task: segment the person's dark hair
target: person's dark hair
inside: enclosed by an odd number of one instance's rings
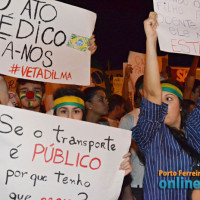
[[[143,75],[141,76],[140,76],[137,80],[135,84],[135,88],[136,94],[139,93],[140,86],[143,84],[144,79],[144,75]]]
[[[84,100],[85,102],[85,97],[83,92],[81,92],[78,88],[74,87],[62,87],[58,89],[54,92],[53,97],[53,99],[54,101],[59,98],[66,96],[75,96],[80,98]],[[85,111],[83,117],[82,121],[83,120],[85,120]],[[58,109],[56,109],[53,114],[56,115],[56,110]]]
[[[125,101],[122,96],[115,94],[111,96],[108,100],[109,104],[109,108],[108,112],[112,112],[114,110],[115,106],[122,106],[122,104],[125,104]]]
[[[105,92],[105,89],[101,87],[97,86],[93,87],[89,87],[87,88],[83,91],[85,95],[85,101],[91,102],[91,101],[96,94],[97,92],[101,90]]]
[[[83,92],[82,92],[78,89],[75,87],[62,87],[58,89],[54,92],[53,97],[54,101],[55,100],[61,97],[68,96],[74,96],[79,97],[84,100],[85,100],[85,98]]]
[[[40,84],[42,88],[42,93],[44,96],[45,90],[45,83],[43,82],[35,81],[31,80],[23,79],[18,78],[16,82],[16,92],[19,96],[19,86],[21,85],[25,85],[27,83],[36,84]]]
[[[195,92],[195,91],[199,86],[200,88],[200,80],[196,79],[195,80],[194,85],[192,91],[194,94]]]
[[[142,97],[139,91],[141,86],[142,86],[144,78],[144,75],[140,76],[137,80],[135,84],[135,88],[134,101],[136,104],[135,106],[138,107],[140,107],[140,102],[141,104]]]
[[[197,162],[200,161],[200,155],[194,148],[189,145],[186,137],[184,132],[181,130],[176,129],[178,128],[172,127],[171,127],[167,125],[167,128],[168,126],[170,132],[178,143],[183,150],[192,158],[193,162]],[[181,127],[179,128],[183,129],[185,125],[189,114],[183,105],[183,99],[182,101],[179,97],[180,105],[181,109],[182,107],[181,116]],[[182,92],[182,87],[176,82],[171,81],[167,80],[165,80],[160,83],[169,83],[174,85],[180,89]]]
[[[185,120],[182,126],[184,126],[185,122],[186,122],[187,118],[189,115],[191,111],[191,106],[195,106],[195,102],[189,99],[184,99],[182,102],[182,109],[181,113],[182,119],[184,119]]]

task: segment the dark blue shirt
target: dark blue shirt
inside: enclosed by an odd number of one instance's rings
[[[144,153],[146,161],[145,171],[144,178],[144,200],[186,200],[187,193],[187,189],[160,189],[159,184],[160,180],[165,180],[166,182],[169,180],[177,180],[178,175],[176,176],[159,176],[159,169],[167,172],[172,171],[178,172],[181,170],[187,172],[192,170],[192,160],[182,148],[179,145],[175,139],[169,131],[168,127],[164,123],[164,119],[167,113],[168,105],[162,102],[162,105],[158,105],[151,102],[144,98],[143,99],[139,119],[136,127],[132,129],[133,138],[140,149]],[[200,152],[200,98],[197,105],[194,109],[189,116],[184,129],[189,144],[199,152]],[[191,178],[188,176],[184,176],[184,180],[188,180]]]

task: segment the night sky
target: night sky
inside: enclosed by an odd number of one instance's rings
[[[104,69],[108,69],[106,67],[109,60],[111,70],[112,69],[122,69],[122,63],[127,61],[128,53],[130,50],[142,53],[145,53],[145,38],[143,26],[143,22],[148,16],[149,12],[153,10],[153,0],[57,0],[59,1],[87,9],[97,13],[97,21],[95,29],[96,42],[98,46],[98,50],[93,57],[93,59],[97,60]],[[178,54],[169,54],[169,65],[174,66],[190,66],[193,58],[193,56],[182,55]],[[166,53],[160,51],[158,46],[158,55],[166,55]]]

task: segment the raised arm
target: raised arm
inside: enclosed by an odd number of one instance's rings
[[[123,84],[122,92],[122,96],[127,102],[129,99],[129,94],[128,87],[128,83],[130,79],[130,76],[133,70],[132,66],[129,64],[128,63],[125,67],[124,79]]]
[[[144,96],[145,98],[153,103],[161,105],[161,92],[160,78],[159,67],[157,59],[157,53],[156,49],[157,41],[157,34],[156,29],[158,25],[157,22],[157,15],[154,11],[149,14],[149,18],[144,21],[144,26],[146,37],[146,65],[144,71]]]
[[[194,84],[196,76],[196,71],[199,60],[199,56],[195,56],[194,58],[191,66],[187,76],[186,78],[184,91],[183,96],[184,99],[191,99],[192,91]]]
[[[3,76],[1,74],[0,76],[0,104],[7,105],[9,101],[8,90],[6,82]]]
[[[128,64],[125,67],[125,71],[123,83],[122,92],[122,96],[125,100],[125,107],[126,111],[128,111],[132,110],[132,104],[133,103],[134,104],[132,100],[132,103],[131,102],[130,98],[129,97],[129,89],[128,85],[130,78],[130,76],[133,70],[132,65]]]
[[[148,152],[151,142],[155,136],[159,131],[159,130],[164,123],[164,119],[166,115],[168,109],[166,104],[162,104],[161,97],[162,94],[160,80],[159,68],[157,60],[156,46],[157,42],[157,35],[156,31],[157,25],[157,20],[156,22],[157,14],[155,13],[150,13],[149,18],[144,21],[144,27],[146,35],[146,64],[144,72],[144,97],[142,101],[140,112],[139,119],[136,126],[132,130],[132,135],[134,140],[139,148],[144,154]]]

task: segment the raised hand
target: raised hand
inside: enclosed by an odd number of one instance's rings
[[[153,12],[150,12],[149,16],[144,22],[144,28],[147,39],[150,39],[157,40],[157,34],[156,30],[158,25],[157,20],[157,13]]]

